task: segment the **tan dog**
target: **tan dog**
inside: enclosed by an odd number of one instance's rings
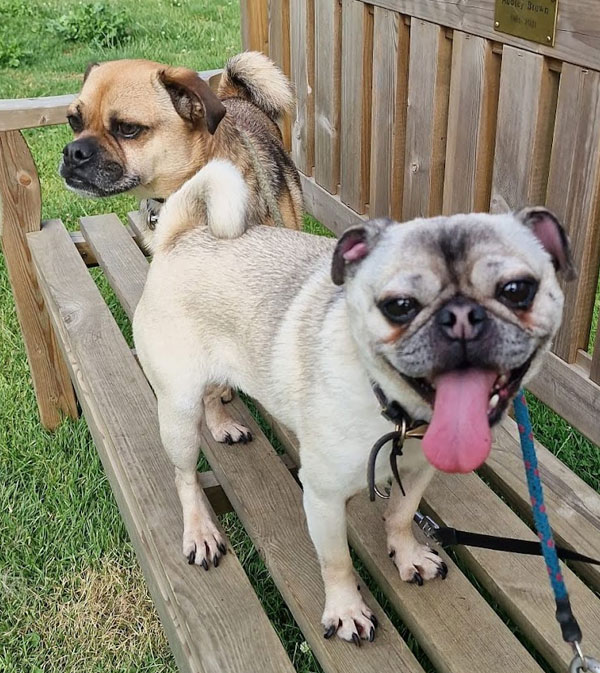
[[[101,197],[130,192],[144,198],[165,199],[213,158],[227,158],[240,171],[248,188],[247,218],[253,222],[283,225],[293,229],[301,228],[302,198],[298,173],[283,147],[277,120],[294,105],[291,83],[266,56],[257,52],[246,52],[229,59],[216,94],[194,70],[170,67],[145,60],[122,60],[90,65],[86,71],[82,91],[68,109],[68,120],[77,138],[64,148],[59,171],[68,188],[84,196]],[[205,399],[207,424],[216,440],[230,443],[252,439],[248,429],[229,418],[222,406],[221,399],[230,400],[230,390],[210,388]],[[148,230],[146,244],[151,247],[152,232]],[[150,210],[157,207],[152,200]]]
[[[446,472],[468,472],[482,465],[492,446],[492,431],[521,385],[537,371],[560,323],[563,298],[556,271],[570,271],[569,244],[558,220],[542,207],[501,215],[471,214],[415,220],[403,224],[381,219],[348,229],[338,241],[280,228],[253,226],[244,231],[246,197],[239,172],[227,161],[212,161],[168,200],[160,216],[153,263],[132,326],[139,359],[156,393],[162,441],[175,467],[184,517],[183,550],[190,560],[205,565],[217,556],[224,541],[209,516],[196,477],[200,424],[203,420],[202,395],[206,385],[230,383],[260,401],[272,415],[299,437],[304,504],[309,528],[320,562],[326,593],[323,620],[326,638],[334,635],[357,643],[376,635],[372,612],[358,590],[346,537],[346,500],[367,486],[367,460],[374,441],[395,427],[383,417],[372,384],[403,408],[409,418],[431,423],[422,442],[407,439],[399,465],[406,497],[394,486],[385,522],[388,550],[403,580],[420,584],[448,573],[440,557],[414,538],[410,524],[435,467]],[[391,477],[390,462],[381,458],[376,465],[377,482]],[[222,184],[229,184],[231,197],[224,199]]]

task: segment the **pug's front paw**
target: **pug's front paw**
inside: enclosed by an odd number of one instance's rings
[[[327,640],[336,634],[340,638],[360,646],[361,640],[373,641],[375,636],[375,630],[378,625],[377,618],[364,601],[357,588],[353,590],[341,590],[327,600],[322,619],[322,623],[325,629],[324,636]]]
[[[401,535],[388,537],[388,553],[399,573],[402,580],[422,586],[424,581],[440,577],[445,580],[448,572],[448,567],[435,550],[426,545],[421,544],[410,534]]]

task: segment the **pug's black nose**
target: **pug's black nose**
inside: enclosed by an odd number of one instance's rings
[[[82,166],[91,160],[98,150],[98,145],[96,141],[91,138],[84,138],[73,141],[64,147],[63,152],[64,161],[72,167],[75,168]]]
[[[450,301],[443,308],[438,311],[436,318],[436,322],[445,336],[452,340],[465,340],[463,341],[475,340],[481,336],[487,324],[487,314],[485,310],[480,304],[459,298]]]

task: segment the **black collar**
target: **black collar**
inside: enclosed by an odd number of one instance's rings
[[[404,421],[408,429],[423,424],[423,421],[413,419],[403,407],[395,400],[389,400],[377,382],[371,381],[371,387],[381,407],[381,415],[396,425],[400,426]]]

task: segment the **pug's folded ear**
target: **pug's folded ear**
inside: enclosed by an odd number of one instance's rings
[[[544,207],[527,207],[516,213],[515,217],[528,227],[540,242],[544,248],[551,256],[556,270],[562,272],[567,280],[573,280],[577,276],[573,261],[568,237],[564,229],[555,215]]]
[[[351,227],[344,232],[338,241],[333,257],[331,271],[331,277],[334,285],[343,285],[348,269],[353,267],[370,253],[382,232],[393,221],[386,219],[368,221],[363,225]]]
[[[160,71],[158,76],[161,83],[167,91],[178,114],[195,127],[201,126],[204,122],[208,131],[213,135],[226,112],[226,108],[207,83],[194,71],[186,68],[174,67]]]

